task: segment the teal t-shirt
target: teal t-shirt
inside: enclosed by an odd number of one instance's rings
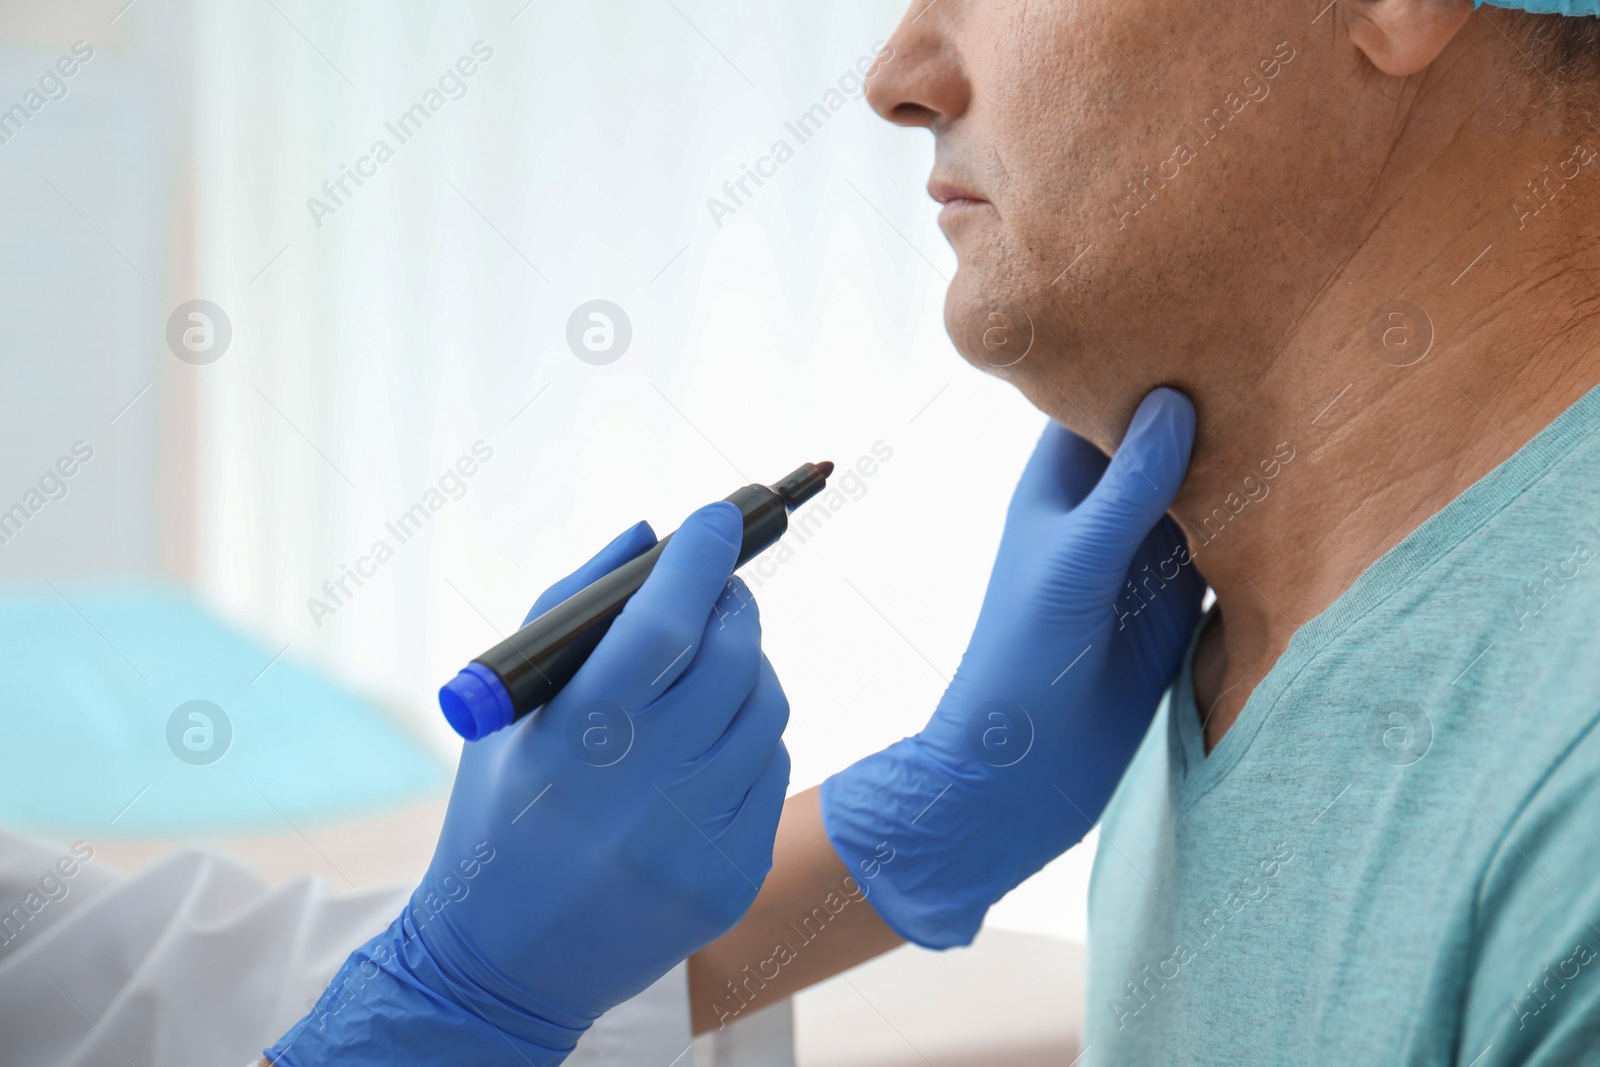
[[[1085,1065],[1226,1064],[1429,1065],[1600,1064],[1600,677],[1600,395],[1598,387],[1370,567],[1339,600],[1301,628],[1213,752],[1205,755],[1188,661],[1105,814],[1091,882]]]

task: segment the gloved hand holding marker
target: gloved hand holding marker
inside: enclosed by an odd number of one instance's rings
[[[440,708],[453,728],[469,742],[507,726],[550,700],[582,666],[633,594],[645,583],[672,534],[647,551],[610,572],[528,622],[512,636],[480,655],[439,691]],[[724,499],[738,506],[744,517],[743,538],[735,569],[761,553],[787,530],[787,513],[821,492],[835,465],[826,461],[816,464],[806,463],[772,486],[747,485]]]
[[[461,699],[462,724],[484,735],[464,746],[444,825],[429,870],[391,926],[352,953],[314,1008],[265,1054],[277,1067],[375,1067],[403,1060],[424,1067],[460,1064],[556,1067],[597,1018],[650,985],[683,959],[727,931],[746,913],[772,866],[773,843],[788,783],[789,760],[781,738],[788,719],[788,701],[762,649],[759,609],[733,570],[777,539],[787,526],[786,512],[819,491],[832,465],[806,465],[773,487],[749,486],[692,514],[674,536],[659,541],[641,521],[537,600],[519,637],[485,655],[508,676],[464,672],[491,693],[490,713]],[[523,675],[505,665],[508,646],[528,653]]]

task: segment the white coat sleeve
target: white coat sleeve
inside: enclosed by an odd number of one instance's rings
[[[408,887],[335,895],[321,879],[303,879],[271,889],[250,868],[222,853],[192,848],[171,853],[133,876],[117,872],[95,858],[92,844],[50,845],[0,832],[0,1063],[76,1067],[219,1067],[238,1067],[258,1061],[262,1051],[307,1011],[350,951],[385,928],[409,896]],[[600,1019],[567,1062],[574,1067],[634,1067],[643,1063],[691,1067],[685,966],[681,965],[649,990]]]

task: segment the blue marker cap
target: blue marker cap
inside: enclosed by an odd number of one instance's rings
[[[503,683],[491,669],[477,662],[471,662],[441,689],[439,695],[440,706],[448,722],[465,740],[474,741],[511,724],[514,716],[512,700]]]

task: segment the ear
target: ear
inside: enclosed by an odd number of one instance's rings
[[[1348,0],[1346,11],[1350,17],[1349,32],[1351,40],[1381,73],[1394,77],[1404,77],[1420,72],[1437,58],[1474,12],[1473,0]]]

